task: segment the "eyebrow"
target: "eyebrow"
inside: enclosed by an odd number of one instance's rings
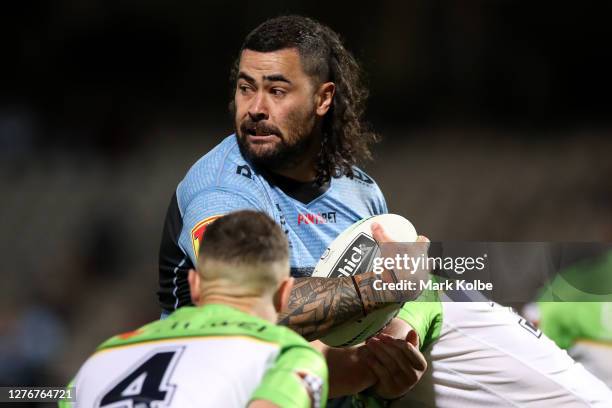
[[[263,77],[264,81],[277,82],[284,82],[290,84],[291,84],[291,81],[280,74],[276,74],[272,75],[266,76]]]
[[[263,80],[265,81],[274,82],[284,82],[288,84],[292,84],[292,82],[281,74],[273,74],[271,75],[263,76]],[[256,82],[254,78],[247,74],[241,71],[238,76],[239,79],[243,79],[250,83],[254,83]]]

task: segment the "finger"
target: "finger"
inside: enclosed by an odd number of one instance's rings
[[[399,363],[396,361],[402,357],[401,353],[397,353],[397,352],[390,344],[385,344],[377,338],[373,338],[366,343],[370,351],[391,374],[393,375],[397,374],[401,371],[403,371],[401,366],[397,364]]]
[[[377,378],[378,383],[387,384],[391,384],[391,381],[393,381],[393,377],[391,374],[377,358],[370,352],[365,355],[365,361],[374,374]]]
[[[430,246],[430,241],[427,237],[423,236],[418,236],[415,242],[414,248],[415,247],[418,253],[427,254]]]
[[[388,367],[386,367],[384,363],[381,362],[373,352],[368,349],[368,352],[365,359],[366,363],[369,367],[374,375],[375,375],[377,380],[377,384],[385,388],[395,394],[397,390],[401,390],[404,386],[398,381],[400,380],[399,375],[395,375],[389,371]]]
[[[397,340],[398,338],[391,335],[387,333],[381,332],[374,337],[377,338],[380,340]]]
[[[410,360],[414,369],[421,371],[425,371],[427,368],[427,362],[423,354],[419,350],[418,348],[414,346],[409,342],[405,341],[401,346],[399,346],[400,350],[404,353],[405,357]]]
[[[375,222],[371,225],[371,229],[372,233],[374,239],[379,243],[393,242],[393,239],[388,235],[384,229],[380,224]]]
[[[407,344],[402,340],[393,338],[389,336],[385,336],[380,339],[384,346],[384,351],[386,351],[388,355],[392,357],[394,362],[400,369],[396,374],[397,375],[401,374],[409,378],[412,378],[416,376],[415,370],[420,371],[420,368],[414,367],[414,363],[411,358],[409,358],[407,354],[402,351],[402,348],[406,348]],[[420,367],[420,363],[416,364]]]
[[[427,361],[418,348],[418,334],[413,330],[409,331],[406,340],[398,339],[383,333],[379,335],[380,339],[385,343],[396,348],[401,355],[396,361],[402,361],[407,358],[410,364],[410,369],[423,370],[427,367]]]
[[[383,341],[393,345],[403,354],[403,358],[408,359],[412,368],[421,371],[425,370],[427,367],[427,363],[425,358],[422,353],[418,349],[418,334],[413,330],[411,330],[406,337],[406,340],[396,339],[384,333],[381,333],[377,336]]]
[[[419,342],[418,335],[415,330],[410,330],[407,335],[406,337],[406,341],[413,345],[414,347],[418,347],[419,346]]]

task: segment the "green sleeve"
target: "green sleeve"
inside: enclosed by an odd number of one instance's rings
[[[577,334],[575,331],[575,325],[571,323],[572,317],[572,306],[573,302],[569,303],[561,302],[541,302],[538,304],[540,316],[539,328],[548,337],[556,343],[560,348],[567,349],[574,343]]]
[[[251,397],[251,401],[256,400],[266,400],[282,407],[308,408],[312,406],[316,408],[325,407],[328,393],[328,370],[323,356],[312,348],[304,346],[295,346],[283,351],[274,364],[266,373],[261,383]]]
[[[58,404],[58,408],[72,408],[73,404],[70,402],[63,401],[59,401]]]
[[[402,307],[397,317],[403,320],[411,326],[416,331],[419,336],[420,342],[420,349],[423,350],[439,338],[442,326],[442,307],[436,292],[434,291],[424,291],[419,298],[414,301],[405,303]]]
[[[612,341],[612,273],[612,251],[602,256],[582,261],[560,272],[542,291],[538,301],[540,316],[540,329],[561,348],[570,348],[576,341],[581,339],[607,343]]]
[[[538,303],[540,314],[540,329],[552,340],[560,347],[566,349],[570,347],[578,340],[588,340],[608,343],[612,341],[612,325],[610,322],[610,316],[612,316],[612,303],[606,302],[548,302],[544,301]]]
[[[58,402],[58,408],[71,408],[74,406],[73,402],[70,402],[61,400],[61,401]],[[74,393],[75,392],[77,391],[74,388],[74,378],[67,386],[66,388],[72,388]]]

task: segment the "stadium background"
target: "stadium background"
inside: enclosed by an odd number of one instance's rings
[[[299,13],[317,18],[338,31],[365,68],[372,93],[367,118],[385,139],[375,150],[375,160],[364,167],[384,190],[391,210],[404,215],[433,240],[610,241],[612,237],[612,159],[610,103],[612,62],[610,15],[612,4],[587,2],[522,4],[506,1],[382,1],[363,4],[322,1],[270,2],[125,2],[90,0],[10,2],[3,6],[0,23],[3,62],[0,98],[0,289],[0,384],[62,385],[97,344],[110,335],[157,318],[157,254],[163,219],[172,192],[190,165],[233,129],[227,110],[229,68],[246,33],[265,18],[283,13]]]

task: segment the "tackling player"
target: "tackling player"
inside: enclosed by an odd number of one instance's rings
[[[309,278],[321,254],[334,238],[353,223],[369,216],[386,213],[387,209],[382,193],[372,178],[355,166],[356,161],[370,157],[369,146],[377,137],[361,122],[367,91],[362,82],[359,66],[332,30],[310,19],[296,16],[285,16],[266,21],[247,36],[233,70],[234,97],[230,107],[234,115],[236,133],[229,136],[195,163],[178,186],[168,209],[160,250],[159,299],[165,315],[189,303],[188,271],[196,262],[199,247],[209,224],[230,211],[247,208],[264,211],[282,227],[289,241],[291,273],[295,280],[286,311],[280,320],[310,340],[317,338],[336,325],[391,302],[411,299],[414,293],[399,294],[372,290],[368,274],[337,279]],[[386,367],[374,366],[383,360],[370,361],[377,372],[394,373],[394,389],[389,392],[389,384],[379,386],[378,391],[388,397],[396,397],[406,392],[423,373],[422,356],[407,340],[402,351],[385,344],[372,350],[375,357],[387,358],[385,352],[394,355],[394,365]],[[357,372],[338,369],[347,358],[340,358],[327,348],[325,352],[330,364],[330,392],[336,395],[358,390],[358,386],[370,382],[370,378],[354,378]],[[383,280],[414,278],[406,270],[403,276],[384,273]],[[409,355],[416,363],[406,360]]]
[[[228,215],[211,226],[199,244],[206,255],[199,260],[197,271],[190,270],[188,277],[192,301],[198,306],[181,308],[164,320],[155,321],[134,331],[116,336],[103,343],[81,368],[72,384],[76,388],[75,406],[88,407],[132,406],[137,407],[242,407],[259,408],[282,407],[325,407],[327,392],[327,369],[323,356],[298,335],[289,329],[275,325],[277,314],[286,304],[293,282],[289,275],[288,245],[283,232],[267,215],[253,211],[240,211]]]
[[[449,298],[442,302],[429,292],[429,298],[410,303],[400,311],[399,318],[406,321],[417,331],[421,347],[428,361],[430,368],[424,377],[409,393],[393,406],[404,407],[412,406],[441,408],[463,406],[488,408],[500,406],[535,407],[543,406],[568,407],[612,407],[612,393],[604,383],[575,361],[552,341],[511,309],[492,302],[452,302]]]

